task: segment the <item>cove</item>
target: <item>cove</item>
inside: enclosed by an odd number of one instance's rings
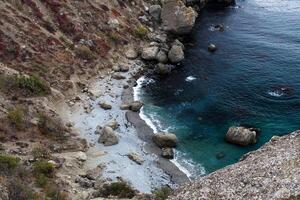
[[[209,173],[238,161],[243,154],[257,149],[269,140],[273,135],[284,135],[300,128],[300,2],[296,0],[279,1],[275,0],[237,0],[237,6],[219,10],[207,8],[201,12],[193,32],[186,40],[186,57],[181,66],[174,71],[168,77],[160,78],[146,78],[138,95],[145,104],[142,113],[155,125],[157,130],[165,130],[176,133],[180,141],[177,149],[176,160],[191,173],[192,177]],[[261,129],[257,144],[246,147],[242,147],[226,143],[224,137],[229,127],[236,125],[250,125]],[[218,50],[214,53],[207,52],[207,46],[211,43],[217,44]],[[224,24],[224,32],[213,29],[216,24]]]

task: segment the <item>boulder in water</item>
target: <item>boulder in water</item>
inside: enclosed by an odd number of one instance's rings
[[[239,126],[241,127],[230,127],[226,135],[226,140],[227,142],[243,146],[245,146],[256,143],[256,138],[257,134],[256,131],[252,130],[248,128],[243,127]]]
[[[213,52],[215,52],[217,49],[216,45],[212,44],[211,43],[208,47],[208,51]]]

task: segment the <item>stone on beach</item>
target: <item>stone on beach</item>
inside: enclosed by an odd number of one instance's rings
[[[144,161],[138,154],[134,153],[129,153],[127,156],[129,159],[140,165],[142,165]]]
[[[172,148],[177,146],[178,140],[175,134],[171,133],[159,132],[161,133],[156,133],[153,137],[153,139],[152,137],[154,143],[161,148]]]
[[[118,73],[116,73],[112,75],[112,78],[118,80],[126,79],[126,77]]]
[[[105,126],[102,130],[100,134],[99,141],[97,142],[104,144],[104,146],[111,146],[117,144],[118,144],[119,140],[119,139],[114,131],[111,127]]]
[[[110,104],[104,102],[100,102],[102,103],[99,103],[100,107],[105,110],[109,110],[113,108],[112,107]]]
[[[120,107],[121,110],[130,110],[130,105],[126,104],[122,104]]]
[[[134,112],[139,112],[141,108],[142,108],[144,104],[140,101],[135,101],[131,103],[130,104],[130,110]]]
[[[174,157],[174,152],[172,148],[162,148],[162,152],[161,156],[164,158],[169,159],[173,159]]]
[[[108,122],[105,126],[111,127],[113,130],[116,130],[119,126],[118,122],[115,120],[111,120],[113,121]]]
[[[256,138],[257,134],[256,131],[254,131],[248,128],[242,127],[230,127],[226,135],[226,140],[227,142],[243,146],[245,146],[256,143]]]

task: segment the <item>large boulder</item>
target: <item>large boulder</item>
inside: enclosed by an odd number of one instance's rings
[[[168,57],[169,59],[172,63],[176,63],[181,62],[184,58],[184,51],[182,46],[175,43],[176,44],[173,44],[168,54]]]
[[[256,140],[257,132],[249,128],[241,127],[230,127],[226,135],[226,140],[227,142],[243,146],[245,146],[256,143]]]
[[[159,51],[159,47],[155,46],[149,46],[151,47],[146,47],[142,49],[142,52],[141,57],[145,60],[155,60],[157,55]]]
[[[134,112],[139,112],[141,108],[142,108],[144,104],[140,101],[135,101],[131,103],[130,104],[130,110]]]
[[[162,3],[162,9],[161,13],[162,25],[164,29],[164,30],[169,31],[176,34],[186,34],[190,32],[194,26],[197,15],[197,14],[193,9],[192,7],[188,7],[180,0],[163,0]]]
[[[152,137],[154,143],[161,148],[172,148],[177,146],[178,140],[175,134],[171,133],[159,132],[161,133],[156,133],[153,137],[153,139]]]
[[[152,5],[151,7],[150,5],[149,12],[149,13],[155,20],[159,22],[160,21],[161,13],[161,6],[159,5]]]
[[[97,142],[104,144],[104,146],[111,146],[117,144],[118,144],[119,140],[119,139],[111,127],[107,126],[105,126],[102,130],[100,134],[99,141]]]

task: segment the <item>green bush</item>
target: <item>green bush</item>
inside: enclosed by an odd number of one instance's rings
[[[2,154],[0,154],[0,174],[3,173],[11,172],[14,169],[19,165],[20,159],[20,158],[8,155]]]
[[[42,147],[34,147],[32,151],[32,154],[35,159],[48,159],[50,157],[50,153],[46,148]]]
[[[11,125],[18,129],[20,129],[24,128],[25,122],[25,115],[23,109],[17,107],[17,108],[12,109],[8,111],[7,118],[10,124]]]
[[[165,186],[166,187],[163,187],[159,189],[157,189],[153,191],[154,199],[157,200],[166,200],[171,193],[172,191],[169,187]]]
[[[38,174],[36,177],[35,182],[36,186],[41,188],[45,188],[48,182],[48,177],[47,177],[43,174]]]
[[[51,91],[50,88],[45,81],[34,75],[32,76],[26,77],[28,76],[18,76],[16,79],[17,86],[21,89],[27,92],[28,94],[41,96],[50,94]]]
[[[142,26],[137,27],[135,30],[135,32],[136,36],[137,36],[142,39],[145,38],[148,33],[148,29],[145,27],[141,25]]]
[[[135,196],[135,192],[127,183],[123,182],[115,182],[110,184],[105,184],[102,186],[104,187],[99,190],[99,194],[97,194],[101,197],[105,197],[114,196],[120,198],[132,198]]]
[[[46,176],[47,177],[52,177],[55,169],[54,165],[44,160],[40,160],[42,161],[38,161],[34,163],[34,170],[36,174],[37,175],[42,174]]]

